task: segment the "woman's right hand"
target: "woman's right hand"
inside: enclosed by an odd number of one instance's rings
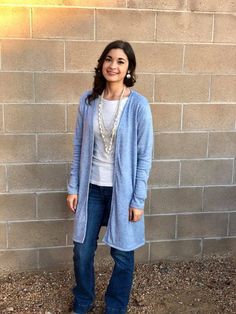
[[[78,201],[78,195],[76,194],[68,194],[67,199],[67,205],[70,210],[74,213],[76,212],[77,205]]]

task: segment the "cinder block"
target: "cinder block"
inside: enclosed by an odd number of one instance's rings
[[[74,134],[76,124],[76,120],[78,108],[78,104],[74,105],[68,105],[67,108],[67,126],[68,132],[73,132]]]
[[[155,158],[162,159],[168,159],[189,158],[197,158],[206,157],[207,153],[207,133],[162,133],[155,136],[155,144],[154,148]]]
[[[153,120],[153,125],[154,131],[164,131],[162,132],[169,131],[178,131],[180,130],[181,122],[181,105],[175,105],[157,104],[153,104],[151,105]]]
[[[199,213],[195,214],[191,214],[179,215],[177,217],[178,222],[177,225],[177,238],[198,237],[211,237],[216,236],[218,237],[227,235],[227,223],[228,219],[227,214],[221,213]]]
[[[66,201],[67,193],[63,192],[59,192],[61,193],[42,193],[38,194],[38,216],[40,219],[65,218],[72,218],[75,216],[74,215],[67,207]]]
[[[149,260],[149,245],[151,244],[146,243],[145,245],[135,250],[135,262],[138,263],[147,263]]]
[[[0,164],[0,192],[5,192],[6,190],[7,179],[6,176],[6,171],[5,166],[1,166]]]
[[[66,70],[75,71],[75,70],[84,71],[94,71],[94,69],[97,65],[97,61],[108,42],[97,42],[87,41],[89,42],[66,41],[65,44],[65,58]]]
[[[154,75],[148,74],[137,74],[137,81],[135,84],[134,89],[136,90],[144,96],[151,102],[153,101],[153,97],[154,81]]]
[[[175,237],[175,226],[176,216],[174,215],[166,215],[160,216],[162,215],[158,216],[146,216],[145,219],[145,224],[146,236],[147,240],[151,240],[170,239],[174,239]]]
[[[179,165],[180,165],[178,161],[154,161],[152,164],[152,169],[150,174],[149,183],[150,185],[165,186],[177,186],[179,182]]]
[[[165,188],[161,189],[156,189],[151,191],[151,204],[150,209],[152,214],[159,213],[167,213],[190,212],[198,212],[202,210],[202,188]]]
[[[6,224],[4,223],[0,223],[0,248],[5,248],[7,247],[7,243],[6,230]]]
[[[236,250],[236,238],[219,238],[217,239],[203,239],[203,254],[205,255],[219,253],[217,254],[222,254],[230,252],[235,252]]]
[[[137,72],[146,72],[150,73],[161,72],[181,72],[182,68],[182,62],[183,46],[181,45],[150,43],[136,43],[132,44],[137,58]]]
[[[214,32],[214,42],[222,42],[235,43],[236,41],[236,21],[235,14],[229,14],[225,15],[221,14],[217,14],[215,15]]]
[[[209,136],[209,147],[208,149],[209,153],[209,157],[235,157],[236,155],[236,132],[217,132],[215,133],[211,132]]]
[[[66,245],[66,237],[68,226],[67,221],[63,220],[59,220],[55,221],[36,221],[24,222],[8,223],[8,236],[9,248],[35,248],[40,247],[61,246]]]
[[[179,13],[175,12],[157,12],[156,39],[158,41],[162,41],[169,42],[167,41],[176,42],[210,42],[212,34],[212,25],[213,19],[211,14],[203,14],[184,12]]]
[[[18,191],[16,190],[22,191],[29,190],[27,191],[42,190],[65,190],[66,186],[66,164],[26,164],[24,165],[8,165],[8,182],[10,191]]]
[[[52,135],[46,134],[48,135],[39,135],[38,138],[38,160],[41,161],[68,161],[72,159],[73,137],[71,134],[50,134]]]
[[[58,248],[40,249],[39,250],[39,268],[40,268],[47,269],[45,268],[54,269],[61,269],[69,266],[73,264],[73,248],[71,247],[62,247]]]
[[[154,41],[155,17],[155,13],[150,11],[123,10],[96,10],[96,39],[101,40],[116,40],[117,38],[121,38],[125,40],[140,41]],[[141,31],[137,31],[137,25],[138,27]],[[112,25],[112,27],[107,27],[108,25]],[[122,25],[122,27],[119,26]]]
[[[53,103],[57,102],[62,103],[77,103],[82,93],[86,90],[91,89],[92,84],[93,80],[92,74],[84,73],[35,73],[35,84],[36,102],[40,103],[41,102]]]
[[[64,43],[61,41],[26,40],[2,40],[2,70],[14,70],[43,71],[47,71],[64,70]]]
[[[198,101],[196,102],[204,101],[208,101],[209,97],[209,89],[210,79],[208,76],[188,75],[156,75],[155,92],[155,101],[162,102],[191,102]]]
[[[204,211],[215,211],[236,210],[236,186],[221,186],[219,187],[205,187],[204,196]]]
[[[1,221],[5,220],[5,221],[30,219],[34,219],[36,216],[36,206],[35,195],[33,194],[1,194],[0,197],[0,209],[1,207],[0,215],[0,219]]]
[[[34,102],[33,87],[33,75],[32,73],[8,72],[1,72],[0,75],[0,102],[14,102],[18,103],[25,102]]]
[[[232,183],[232,178],[233,160],[185,160],[181,162],[181,173],[180,177],[181,185],[187,186],[196,185],[226,185]]]
[[[233,1],[212,0],[207,0],[203,1],[199,0],[189,0],[188,3],[188,9],[192,11],[204,11],[223,12],[232,12],[236,11],[236,3]]]
[[[185,7],[185,1],[183,0],[173,0],[169,1],[157,0],[151,1],[133,0],[128,0],[128,7],[137,8],[149,9],[174,10],[183,10]]]
[[[185,259],[190,258],[201,255],[201,240],[172,240],[174,241],[169,241],[153,242],[149,245],[151,245],[151,255],[150,259],[152,263],[153,262],[159,260],[187,260]]]
[[[30,37],[30,8],[18,7],[0,7],[0,18],[1,22],[0,33],[0,37],[6,37],[10,38],[19,37],[23,38],[26,37]],[[9,4],[9,1],[7,1],[7,4]],[[1,4],[3,4],[2,2],[1,0]]]
[[[3,132],[3,106],[0,105],[0,132]]]
[[[12,250],[0,251],[0,272],[5,272],[31,270],[37,269],[38,265],[37,256],[37,250],[30,250],[26,249],[28,250]]]
[[[35,136],[31,135],[0,135],[0,162],[16,162],[25,161],[23,162],[35,161],[36,154],[35,141]]]
[[[94,10],[87,9],[67,8],[33,8],[33,20],[33,38],[74,38],[82,40],[94,40]]]
[[[236,87],[235,89],[236,83],[236,76],[234,75],[214,75],[212,76],[211,89],[211,100],[214,101],[234,102],[236,101]]]
[[[186,47],[184,65],[184,71],[187,72],[202,73],[225,74],[236,73],[236,64],[235,60],[236,48],[235,46],[225,45],[209,45],[187,45]]]
[[[5,106],[5,125],[6,131],[13,132],[33,132],[31,133],[40,132],[65,132],[65,105],[59,105],[49,104],[51,105],[43,104],[33,104],[35,105],[28,104],[23,104],[19,105],[9,104]]]
[[[230,213],[229,229],[229,235],[232,236],[236,236],[236,212],[232,213]]]
[[[185,105],[183,112],[183,130],[208,130],[212,131],[235,130],[236,105],[234,104],[192,104],[190,105]]]

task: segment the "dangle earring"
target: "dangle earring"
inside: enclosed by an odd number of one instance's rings
[[[131,78],[131,75],[129,71],[126,75],[126,78],[129,79]]]

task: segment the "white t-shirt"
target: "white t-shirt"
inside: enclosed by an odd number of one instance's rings
[[[94,121],[93,120],[94,126],[94,147],[92,161],[92,169],[91,173],[90,182],[99,186],[113,186],[113,172],[114,156],[115,136],[113,140],[112,150],[110,154],[106,153],[103,141],[100,132],[98,121],[98,105],[95,110]],[[102,110],[103,120],[105,125],[109,130],[112,128],[115,115],[118,103],[118,100],[109,100],[103,99],[103,105]],[[127,96],[121,100],[119,113],[118,116],[118,122],[119,124],[120,117],[124,107],[128,98]]]

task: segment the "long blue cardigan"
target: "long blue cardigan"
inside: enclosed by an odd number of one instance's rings
[[[110,215],[103,242],[112,247],[125,251],[133,250],[145,244],[145,238],[144,215],[140,221],[134,222],[129,222],[129,207],[143,209],[145,199],[147,195],[147,182],[152,160],[153,134],[152,119],[150,107],[146,98],[141,95],[136,91],[132,90],[122,112],[116,135],[114,162],[113,190]],[[87,104],[86,99],[87,95],[92,92],[88,91],[81,96],[78,110],[76,126],[74,138],[74,151],[68,190],[68,194],[78,194],[78,203],[74,221],[74,227],[73,240],[82,244],[86,234],[88,194],[94,142],[93,123],[94,110],[98,103],[98,98],[91,102],[91,106]]]

